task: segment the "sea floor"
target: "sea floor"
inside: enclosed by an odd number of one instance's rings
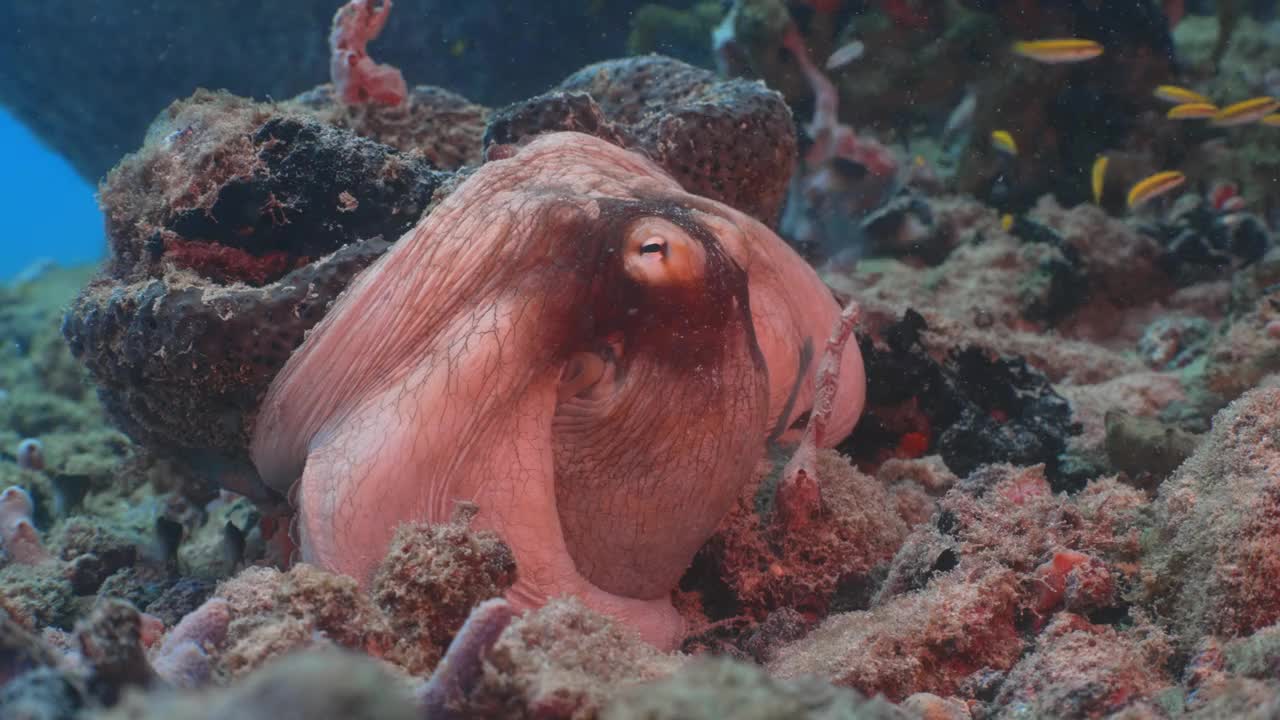
[[[298,563],[285,572],[245,558],[266,557],[254,507],[225,493],[193,490],[191,480],[112,429],[58,332],[61,312],[93,270],[49,268],[0,291],[0,322],[10,338],[0,362],[4,484],[19,487],[0,496],[7,555],[1,570],[3,716],[45,718],[104,713],[117,717],[410,717],[424,706],[453,708],[439,716],[546,717],[1269,717],[1280,704],[1280,604],[1274,591],[1280,581],[1280,379],[1277,375],[1280,257],[1276,252],[1237,273],[1134,295],[1135,278],[1149,272],[1134,225],[1084,205],[1068,211],[1046,202],[1028,216],[1073,249],[1096,290],[1051,332],[1019,320],[1036,295],[1025,284],[1045,250],[1002,229],[995,213],[961,197],[935,200],[935,230],[957,246],[934,268],[889,260],[824,273],[835,290],[858,298],[865,311],[859,334],[870,377],[868,416],[841,450],[820,456],[821,510],[802,526],[783,527],[773,511],[782,456],[769,462],[692,566],[676,599],[691,628],[682,653],[662,654],[569,599],[513,620],[476,613],[469,626],[481,650],[456,641],[450,672],[438,662],[473,605],[509,585],[514,565],[501,542],[462,525],[405,528],[367,595],[350,580]],[[455,685],[432,696],[420,685],[433,669]],[[973,466],[975,454],[1003,452],[1011,462]],[[26,437],[40,440],[38,459],[17,449]]]

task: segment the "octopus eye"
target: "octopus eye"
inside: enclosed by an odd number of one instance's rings
[[[640,248],[641,255],[648,254],[661,254],[665,256],[667,248],[666,242],[660,238],[654,238],[643,244]]]
[[[670,221],[655,217],[648,217],[637,221],[628,229],[625,239],[624,265],[627,274],[640,283],[650,287],[694,286],[701,283],[705,271],[706,253],[701,242]]]

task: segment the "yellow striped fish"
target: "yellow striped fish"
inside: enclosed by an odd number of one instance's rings
[[[1252,123],[1280,109],[1280,102],[1271,96],[1260,96],[1224,107],[1212,119],[1212,124],[1221,127],[1234,126]]]
[[[1280,127],[1280,113],[1274,113],[1262,117],[1259,122],[1264,125],[1271,127]]]
[[[1016,42],[1013,46],[1013,53],[1043,63],[1051,64],[1072,63],[1096,58],[1103,53],[1103,45],[1091,40],[1072,38],[1058,38]]]
[[[1191,90],[1179,86],[1169,85],[1160,85],[1155,89],[1154,94],[1157,98],[1173,104],[1179,105],[1193,103],[1212,104],[1211,100],[1207,97]]]
[[[1166,117],[1170,119],[1202,119],[1215,118],[1219,111],[1218,107],[1210,103],[1193,102],[1178,105],[1167,111]]]
[[[991,139],[992,145],[997,151],[1010,156],[1018,156],[1018,148],[1016,143],[1011,134],[1005,130],[996,130],[991,133]]]
[[[1127,205],[1131,210],[1154,198],[1169,192],[1183,185],[1186,179],[1183,173],[1176,171],[1164,171],[1152,175],[1138,182],[1130,189],[1127,199]]]
[[[1104,155],[1099,155],[1094,162],[1091,171],[1091,186],[1095,204],[1101,204],[1101,200],[1104,187],[1105,176],[1109,161],[1108,157]]]

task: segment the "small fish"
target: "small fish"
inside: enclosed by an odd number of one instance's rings
[[[1094,202],[1100,205],[1103,192],[1106,172],[1109,162],[1109,158],[1104,155],[1099,155],[1095,160],[1092,166],[1091,175],[1091,185]]]
[[[1224,107],[1212,118],[1212,125],[1223,127],[1241,125],[1255,122],[1273,113],[1280,108],[1280,102],[1269,96],[1260,96]]]
[[[1016,42],[1013,46],[1013,53],[1046,64],[1074,63],[1098,57],[1103,53],[1103,46],[1096,41],[1073,38],[1063,38]]]
[[[973,87],[969,87],[959,104],[955,107],[949,116],[942,132],[941,143],[944,149],[949,148],[959,137],[969,135],[972,127],[977,104],[977,93]]]
[[[834,70],[844,66],[862,57],[864,53],[865,47],[861,41],[853,40],[834,51],[828,58],[825,66],[827,70]]]
[[[1272,113],[1261,118],[1259,123],[1271,127],[1280,127],[1280,113]]]
[[[1192,102],[1178,105],[1167,111],[1166,117],[1170,119],[1206,119],[1216,117],[1219,112],[1219,107],[1210,103]]]
[[[1179,86],[1169,85],[1160,85],[1155,89],[1154,94],[1156,98],[1178,105],[1188,104],[1192,103],[1212,104],[1211,100],[1207,97],[1191,90]]]
[[[1152,175],[1138,182],[1130,189],[1127,199],[1128,208],[1133,209],[1154,198],[1180,187],[1186,180],[1184,173],[1176,171],[1164,171]]]
[[[1012,214],[1005,213],[1000,218],[1000,224],[1003,231],[1008,232],[1012,227],[1014,223],[1014,218]]]
[[[245,533],[230,520],[224,524],[222,549],[223,559],[226,566],[237,570],[244,559],[246,543]]]
[[[1016,143],[1011,134],[1005,130],[996,130],[991,133],[991,139],[992,145],[997,151],[1010,156],[1016,157],[1018,154],[1018,148]]]

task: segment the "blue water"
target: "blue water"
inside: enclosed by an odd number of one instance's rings
[[[0,164],[0,217],[5,221],[0,230],[0,280],[11,277],[38,259],[49,258],[60,264],[84,263],[97,260],[106,252],[102,215],[96,204],[93,187],[77,175],[68,163],[45,146],[11,115],[0,107],[0,148],[4,157]]]

